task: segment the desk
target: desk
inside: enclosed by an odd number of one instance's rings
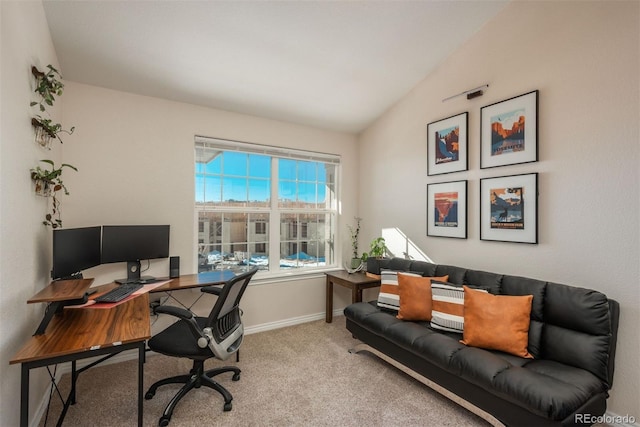
[[[138,427],[143,423],[143,367],[145,355],[145,343],[151,336],[148,294],[143,294],[111,309],[66,309],[59,315],[53,315],[41,334],[32,336],[10,362],[10,364],[21,364],[21,385],[20,426],[27,427],[29,423],[29,378],[31,369],[70,361],[72,365],[71,390],[58,421],[60,426],[69,406],[75,402],[77,375],[97,362],[79,370],[75,369],[77,360],[104,355],[110,357],[125,350],[138,349]],[[213,285],[222,284],[234,276],[233,272],[228,270],[181,276],[170,282],[155,289],[151,292],[164,292]],[[54,282],[30,299],[28,303],[43,302],[56,302],[62,299],[76,298],[84,293],[94,279],[83,279],[72,283]],[[94,289],[102,291],[115,287],[115,284],[106,284]]]
[[[149,307],[148,295],[142,295],[125,303],[108,310],[84,309],[66,309],[62,315],[54,316],[43,335],[34,335],[12,359],[9,364],[21,363],[21,387],[20,426],[27,427],[29,420],[29,375],[31,369],[69,361],[72,361],[72,387],[58,422],[60,426],[69,405],[75,402],[75,384],[77,377],[76,360],[108,354],[113,355],[129,349],[138,349],[138,425],[142,427],[143,411],[143,366],[145,354],[145,341],[150,338]]]
[[[166,292],[185,289],[200,287],[211,285],[219,285],[231,279],[236,275],[232,270],[221,270],[217,271],[204,272],[198,274],[182,275],[178,278],[168,279],[158,279],[161,280],[172,280],[168,283],[158,287],[150,291],[151,293],[162,292]]]
[[[352,303],[358,302],[362,302],[362,293],[363,289],[377,287],[381,284],[380,279],[368,277],[363,273],[349,273],[344,270],[326,273],[326,323],[331,323],[333,315],[333,285],[336,284],[345,287],[350,288],[352,292]]]

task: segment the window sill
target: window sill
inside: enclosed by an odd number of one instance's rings
[[[248,286],[255,285],[263,285],[268,284],[302,280],[322,278],[325,279],[325,273],[328,272],[341,270],[340,267],[335,266],[333,267],[328,267],[320,269],[315,269],[312,271],[307,271],[285,272],[281,271],[277,272],[258,272],[254,277]]]

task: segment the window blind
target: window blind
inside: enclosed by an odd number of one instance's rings
[[[340,156],[335,154],[314,152],[310,151],[270,146],[252,143],[248,143],[201,136],[195,136],[196,161],[205,163],[221,151],[235,151],[247,153],[267,155],[273,157],[300,160],[323,162],[329,164],[340,165]]]

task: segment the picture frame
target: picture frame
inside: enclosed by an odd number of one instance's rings
[[[463,239],[467,239],[467,180],[439,183],[427,184],[427,236],[446,237]]]
[[[480,180],[480,240],[538,244],[538,173],[523,174],[490,178],[484,178]]]
[[[481,108],[481,123],[480,132],[481,142],[480,165],[481,169],[538,161],[538,89],[534,91],[492,104]]]
[[[468,169],[468,112],[465,112],[427,124],[427,155],[428,159],[427,172],[428,176],[469,170]]]

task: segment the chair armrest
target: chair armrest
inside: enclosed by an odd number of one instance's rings
[[[197,342],[198,346],[201,348],[205,348],[208,343],[208,339],[204,332],[198,324],[195,315],[189,310],[179,307],[162,305],[155,308],[155,313],[164,314],[168,314],[179,318],[185,321]]]
[[[168,314],[179,318],[185,320],[190,320],[194,316],[192,312],[181,307],[169,306],[162,305],[155,308],[154,312],[158,314]]]
[[[201,292],[212,294],[219,296],[222,290],[222,287],[216,286],[206,286],[201,288]]]

